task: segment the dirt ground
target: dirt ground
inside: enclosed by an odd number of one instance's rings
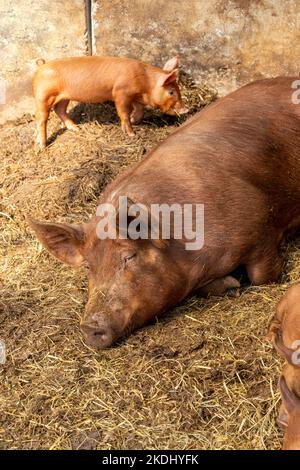
[[[289,284],[300,278],[300,240],[293,241],[282,249],[286,262],[281,284],[259,287],[244,287],[237,298],[229,297],[204,299],[193,297],[155,323],[136,332],[127,339],[107,350],[96,352],[85,345],[79,329],[79,321],[86,299],[86,283],[84,272],[63,266],[43,250],[27,226],[25,216],[29,214],[46,221],[82,222],[94,213],[99,195],[108,182],[131,162],[142,159],[148,150],[170,133],[178,123],[173,119],[150,112],[142,124],[136,128],[136,135],[132,140],[122,134],[113,106],[107,104],[96,106],[77,106],[75,115],[81,130],[77,133],[63,130],[56,116],[52,115],[49,124],[50,147],[38,156],[34,150],[34,123],[30,115],[1,127],[0,200],[1,251],[0,286],[0,338],[7,343],[7,363],[0,367],[0,448],[9,449],[279,449],[283,435],[276,424],[279,395],[277,384],[281,362],[264,338],[277,301]],[[190,100],[194,99],[193,112],[215,97],[207,88],[199,88],[190,83]]]

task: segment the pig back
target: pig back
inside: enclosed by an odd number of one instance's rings
[[[154,149],[143,161],[131,168],[111,185],[106,194],[118,188],[130,193],[139,199],[149,203],[155,202],[174,203],[195,202],[204,203],[212,225],[218,219],[219,227],[229,216],[232,221],[247,219],[254,224],[251,229],[255,230],[255,221],[259,220],[286,229],[295,224],[300,213],[300,106],[292,103],[292,84],[295,79],[284,77],[262,80],[250,84],[215,102],[189,120]]]
[[[275,79],[260,80],[247,85],[212,104],[193,117],[150,152],[145,159],[127,170],[108,187],[103,198],[109,201],[119,195],[128,195],[134,200],[148,205],[153,204],[194,203],[204,204],[204,246],[201,250],[201,258],[205,264],[213,267],[207,275],[212,277],[223,275],[245,261],[250,252],[268,244],[277,246],[286,232],[298,226],[300,219],[300,130],[299,105],[293,104],[292,99],[294,78],[282,77]],[[198,258],[198,253],[193,253],[194,258]]]

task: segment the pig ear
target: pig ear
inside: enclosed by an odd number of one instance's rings
[[[174,82],[178,79],[179,75],[179,71],[180,70],[176,69],[174,70],[168,74],[165,73],[160,75],[157,82],[158,86],[164,87]]]
[[[180,64],[180,58],[177,56],[174,57],[170,59],[164,64],[163,69],[163,70],[167,72],[171,72],[176,69],[179,68]]]
[[[38,239],[42,244],[51,254],[64,263],[74,266],[79,266],[85,260],[82,253],[84,244],[84,231],[81,226],[55,223],[41,223],[31,218],[27,218],[28,223],[35,233]]]
[[[296,408],[300,408],[300,398],[298,398],[296,394],[290,390],[289,389],[286,383],[286,381],[283,375],[281,375],[279,381],[279,386],[283,403],[286,409],[289,414],[295,410]]]

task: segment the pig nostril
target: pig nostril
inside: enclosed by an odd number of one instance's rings
[[[106,332],[103,330],[98,330],[94,331],[93,335],[97,337],[98,335],[98,337],[103,336],[105,336]]]
[[[81,324],[81,329],[84,335],[86,342],[92,346],[102,349],[108,347],[112,343],[113,337],[113,333],[109,325],[95,325],[95,323],[88,323],[86,322]]]

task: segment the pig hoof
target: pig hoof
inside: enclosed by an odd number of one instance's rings
[[[237,298],[240,297],[240,289],[238,288],[229,288],[226,292],[229,297]]]
[[[124,133],[125,134],[126,134],[130,137],[134,137],[135,135],[135,134],[132,129],[131,131],[128,129],[122,129]]]
[[[122,129],[123,133],[129,135],[127,136],[133,137],[135,134],[132,128],[129,126],[122,125]]]

